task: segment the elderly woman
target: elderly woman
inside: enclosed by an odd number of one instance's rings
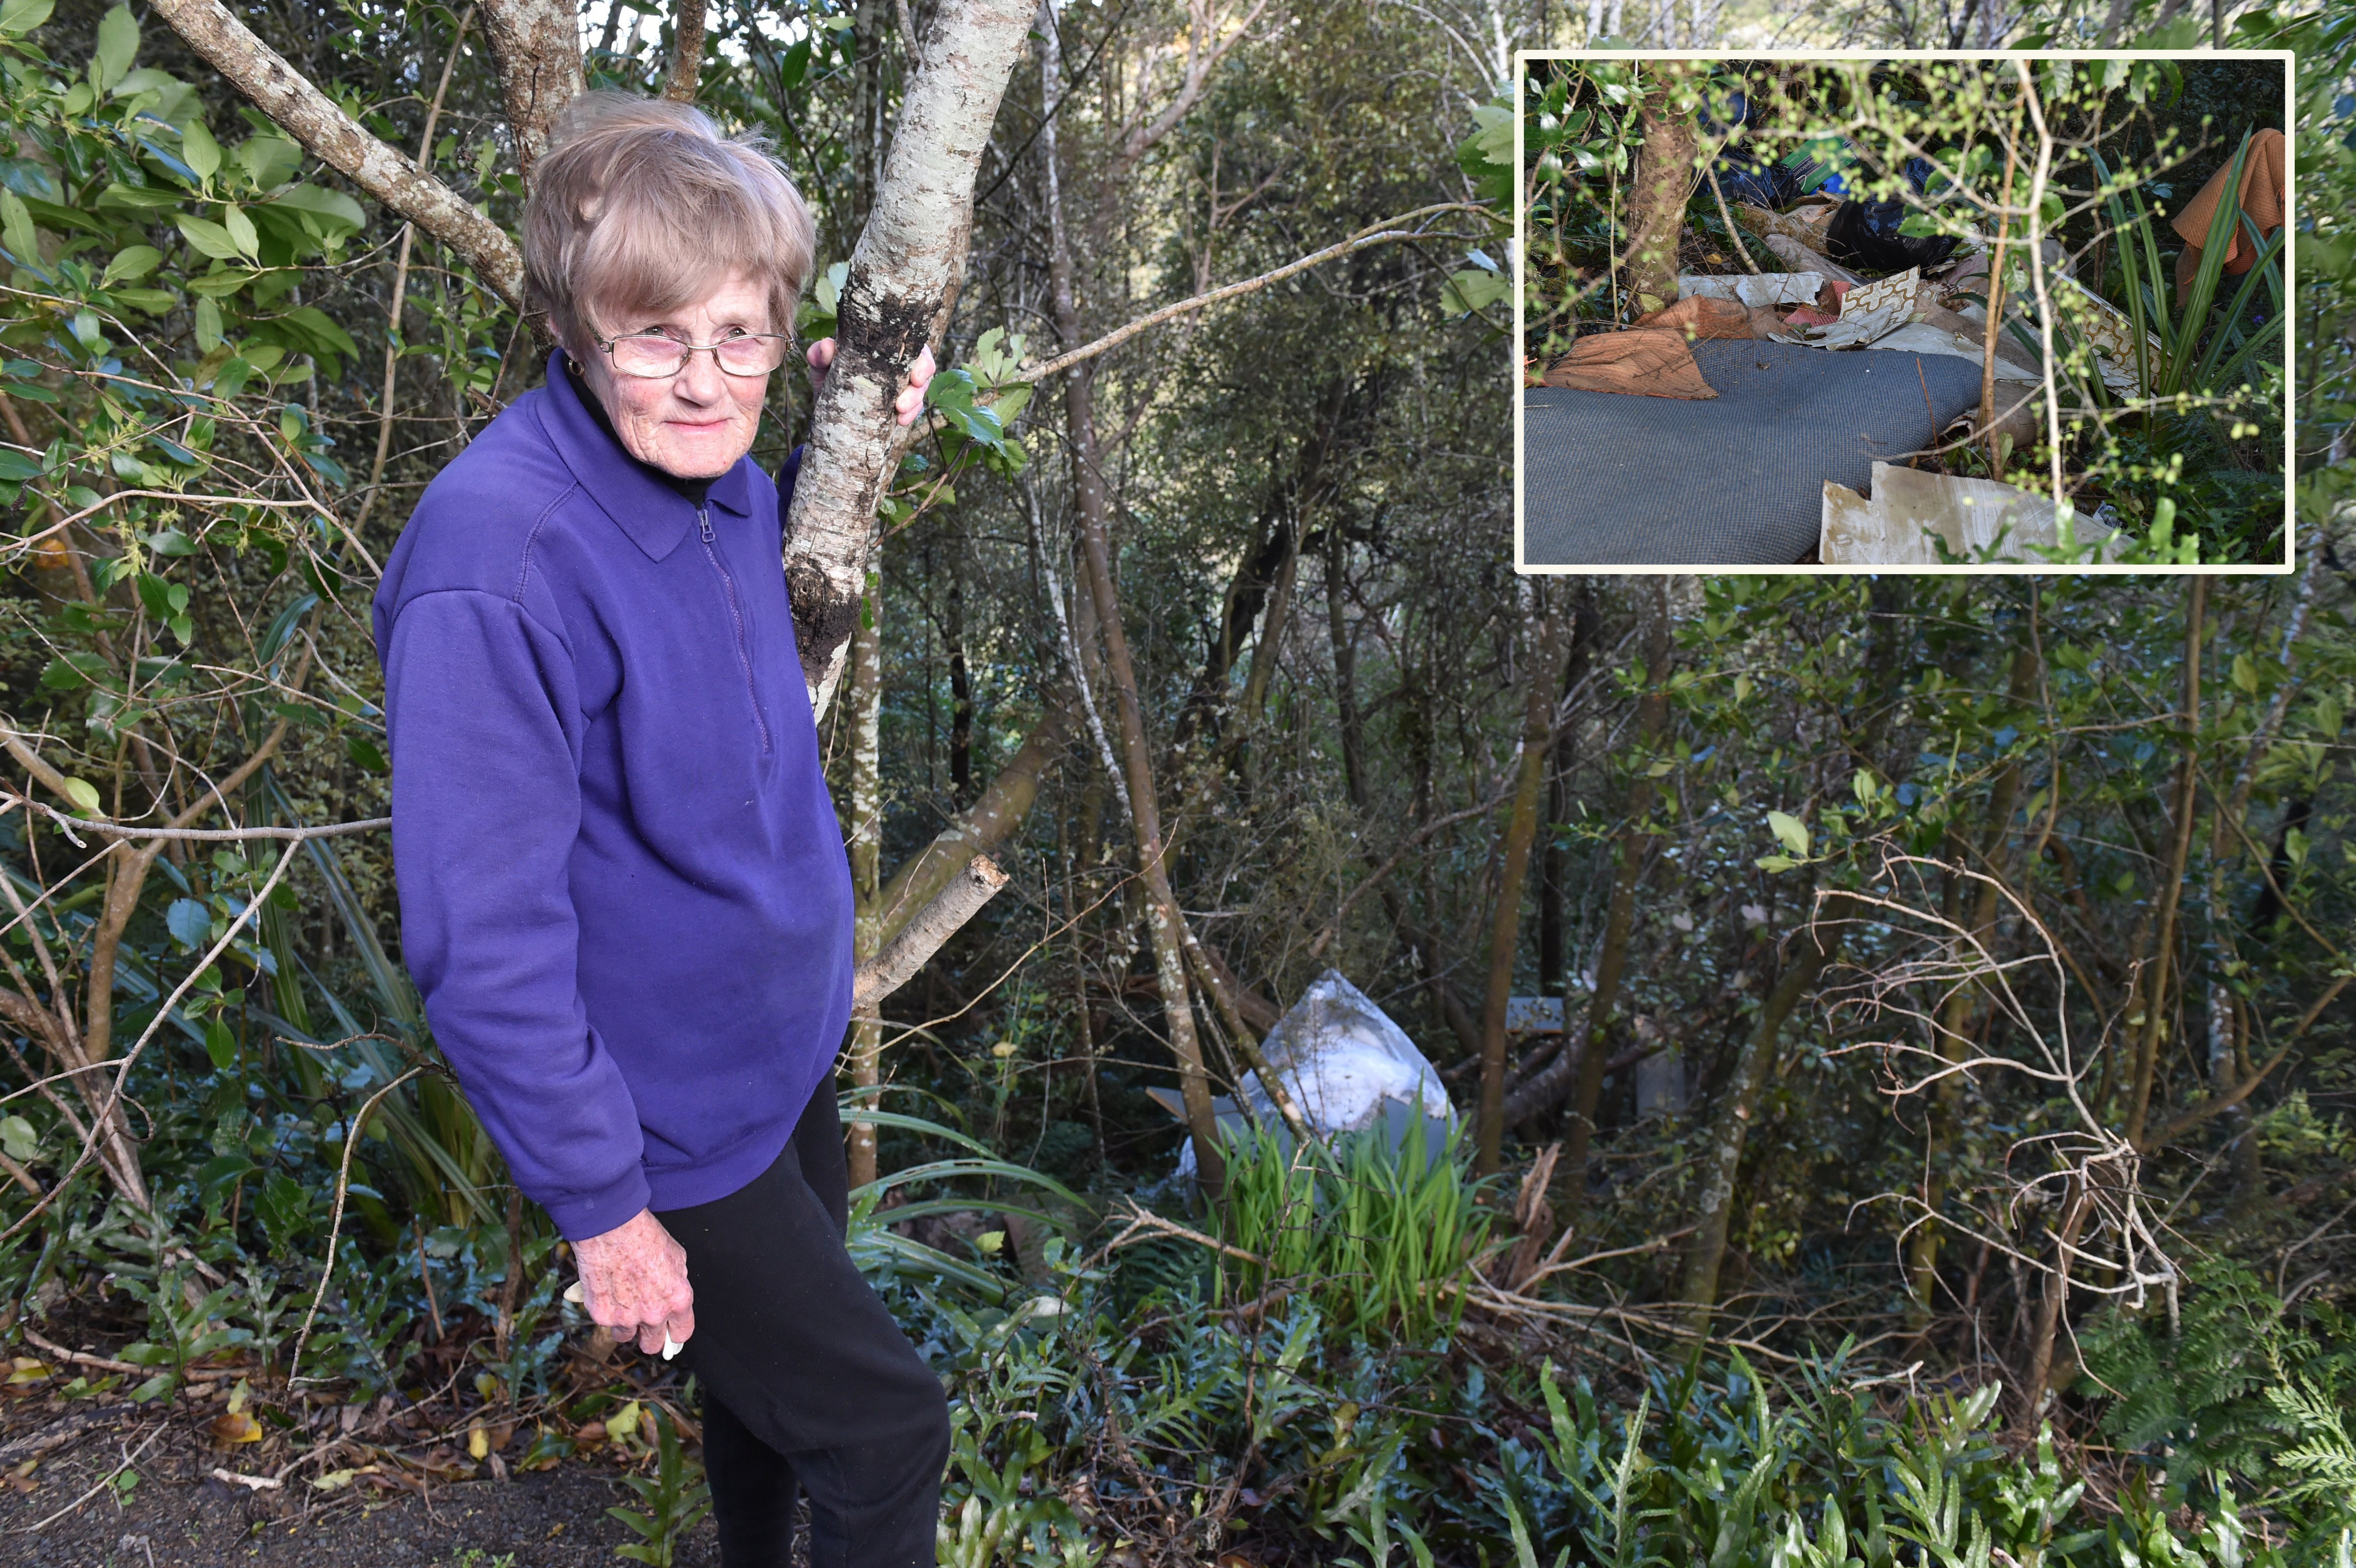
[[[852,897],[844,849],[824,782],[781,562],[781,526],[797,462],[775,484],[747,456],[813,261],[814,225],[794,187],[755,142],[727,139],[692,108],[598,92],[578,101],[554,133],[524,217],[528,288],[559,343],[544,385],[509,406],[430,485],[391,559],[374,608],[394,764],[393,835],[406,954],[437,1039],[519,1184],[573,1243],[588,1315],[649,1354],[678,1346],[705,1392],[705,1460],[726,1568],[786,1565],[797,1486],[811,1501],[816,1564],[929,1565],[948,1429],[942,1389],[847,1256],[845,1156],[830,1073],[851,1009]],[[898,400],[903,423],[915,416],[932,362],[925,357]],[[822,375],[832,345],[808,357]]]

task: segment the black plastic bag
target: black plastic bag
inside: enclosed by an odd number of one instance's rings
[[[1899,229],[1909,210],[1901,200],[1864,201],[1844,200],[1827,225],[1826,254],[1833,261],[1860,271],[1896,273],[1915,266],[1929,271],[1944,263],[1960,242],[1953,236],[1913,237],[1901,234]]]

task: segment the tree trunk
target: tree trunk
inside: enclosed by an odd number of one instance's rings
[[[1555,746],[1548,770],[1547,819],[1549,827],[1542,854],[1539,950],[1539,983],[1542,995],[1564,998],[1568,990],[1567,856],[1551,827],[1566,822],[1570,813],[1570,772],[1575,763],[1576,725],[1568,722]],[[1572,593],[1571,654],[1563,677],[1566,699],[1582,683],[1598,626],[1592,581],[1582,580]]]
[[[1531,625],[1533,633],[1518,780],[1505,840],[1499,888],[1490,933],[1490,961],[1483,1018],[1479,1134],[1476,1174],[1494,1175],[1501,1165],[1505,1079],[1505,1017],[1518,944],[1522,895],[1537,827],[1537,809],[1553,737],[1555,699],[1568,655],[1569,639],[1544,606],[1542,582],[1532,586]]]
[[[696,96],[706,35],[706,15],[704,0],[679,0],[674,11],[674,36],[672,58],[663,93],[665,99],[692,104]]]
[[[1655,81],[1644,97],[1640,117],[1644,136],[1636,175],[1629,191],[1631,242],[1626,261],[1627,287],[1641,313],[1660,309],[1676,297],[1677,246],[1682,235],[1687,204],[1697,180],[1697,145],[1690,117],[1669,107],[1688,69],[1687,62],[1672,61],[1648,68]]]
[[[1169,1039],[1177,1064],[1203,1190],[1216,1200],[1224,1189],[1224,1165],[1187,980],[1183,918],[1171,888],[1143,711],[1111,567],[1108,515],[1093,419],[1092,366],[1081,366],[1066,374],[1066,414],[1074,492],[1079,517],[1083,562],[1102,638],[1106,673],[1115,693],[1123,766],[1141,874],[1145,883],[1147,922]],[[1068,348],[1083,341],[1075,297],[1069,241],[1064,219],[1055,119],[1050,116],[1041,130],[1050,227],[1052,304],[1059,338]],[[1044,102],[1060,101],[1060,58],[1052,0],[1037,10]]]
[[[1656,579],[1645,647],[1646,690],[1638,706],[1636,751],[1638,772],[1633,782],[1625,822],[1618,836],[1619,854],[1594,985],[1576,1054],[1568,1038],[1558,1065],[1577,1074],[1563,1173],[1568,1182],[1567,1216],[1574,1223],[1584,1200],[1588,1167],[1605,1061],[1617,1029],[1621,990],[1633,931],[1635,893],[1652,842],[1647,827],[1656,786],[1648,771],[1667,728],[1669,667],[1674,647],[1665,579]]]
[[[914,361],[939,329],[962,268],[971,231],[974,176],[1015,59],[1036,15],[1023,0],[962,0],[934,11],[922,41],[920,61],[905,94],[876,205],[853,251],[840,305],[837,357],[817,402],[787,522],[786,570],[795,608],[798,648],[815,713],[822,714],[831,699],[859,614],[877,503],[892,477],[899,450],[893,404]]]
[[[1044,773],[1061,758],[1072,725],[1075,699],[1067,695],[1050,702],[1039,723],[1012,759],[1002,766],[971,807],[901,865],[873,901],[877,944],[887,944],[949,884],[975,855],[991,852],[1021,825],[1034,803]]]
[[[2170,1008],[2169,989],[2178,912],[2192,840],[2200,777],[2201,683],[2208,578],[2195,575],[2190,581],[2186,618],[2181,720],[2185,732],[2173,805],[2173,845],[2159,892],[2160,908],[2148,970],[2150,980],[2136,989],[2143,1009],[2138,1020],[2131,1005],[2127,1023],[2141,1026],[2125,1139],[2141,1152],[2154,1085],[2159,1046]]]
[[[1797,950],[1755,1018],[1752,1035],[1740,1052],[1719,1104],[1717,1118],[1703,1152],[1695,1233],[1687,1254],[1679,1293],[1696,1331],[1706,1329],[1714,1307],[1734,1201],[1737,1174],[1762,1091],[1771,1076],[1782,1028],[1837,952],[1839,937],[1821,928],[1844,918],[1848,901],[1837,894],[1824,902],[1816,921],[1794,937]]]
[[[850,721],[848,854],[858,906],[854,921],[854,959],[861,965],[873,960],[883,945],[878,915],[881,857],[880,712],[883,687],[880,588],[869,603],[851,640],[849,677]],[[873,1107],[880,1083],[881,1019],[872,1008],[853,1017],[851,1043],[851,1080],[854,1090],[865,1092],[858,1103]],[[877,1179],[875,1124],[853,1118],[848,1131],[847,1156],[850,1185],[855,1189]]]
[[[486,0],[483,8],[499,70],[505,108],[514,139],[519,171],[529,190],[534,164],[545,149],[553,120],[584,89],[579,9],[573,0]]]

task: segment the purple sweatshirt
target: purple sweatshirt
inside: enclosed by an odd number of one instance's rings
[[[766,1169],[830,1070],[850,1015],[853,900],[843,843],[823,780],[780,558],[783,499],[749,457],[711,484],[702,506],[622,448],[558,354],[546,384],[505,410],[428,487],[390,560],[373,608],[393,763],[393,846],[406,957],[437,1040],[521,1186],[574,1241],[612,1230],[645,1208],[673,1209],[724,1198]]]

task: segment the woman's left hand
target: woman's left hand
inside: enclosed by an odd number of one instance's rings
[[[902,427],[913,423],[923,405],[925,389],[937,369],[931,350],[927,345],[909,371],[906,384],[894,400],[894,407],[897,421]],[[807,352],[814,397],[823,389],[825,379],[836,355],[836,340],[830,337],[813,342]]]

